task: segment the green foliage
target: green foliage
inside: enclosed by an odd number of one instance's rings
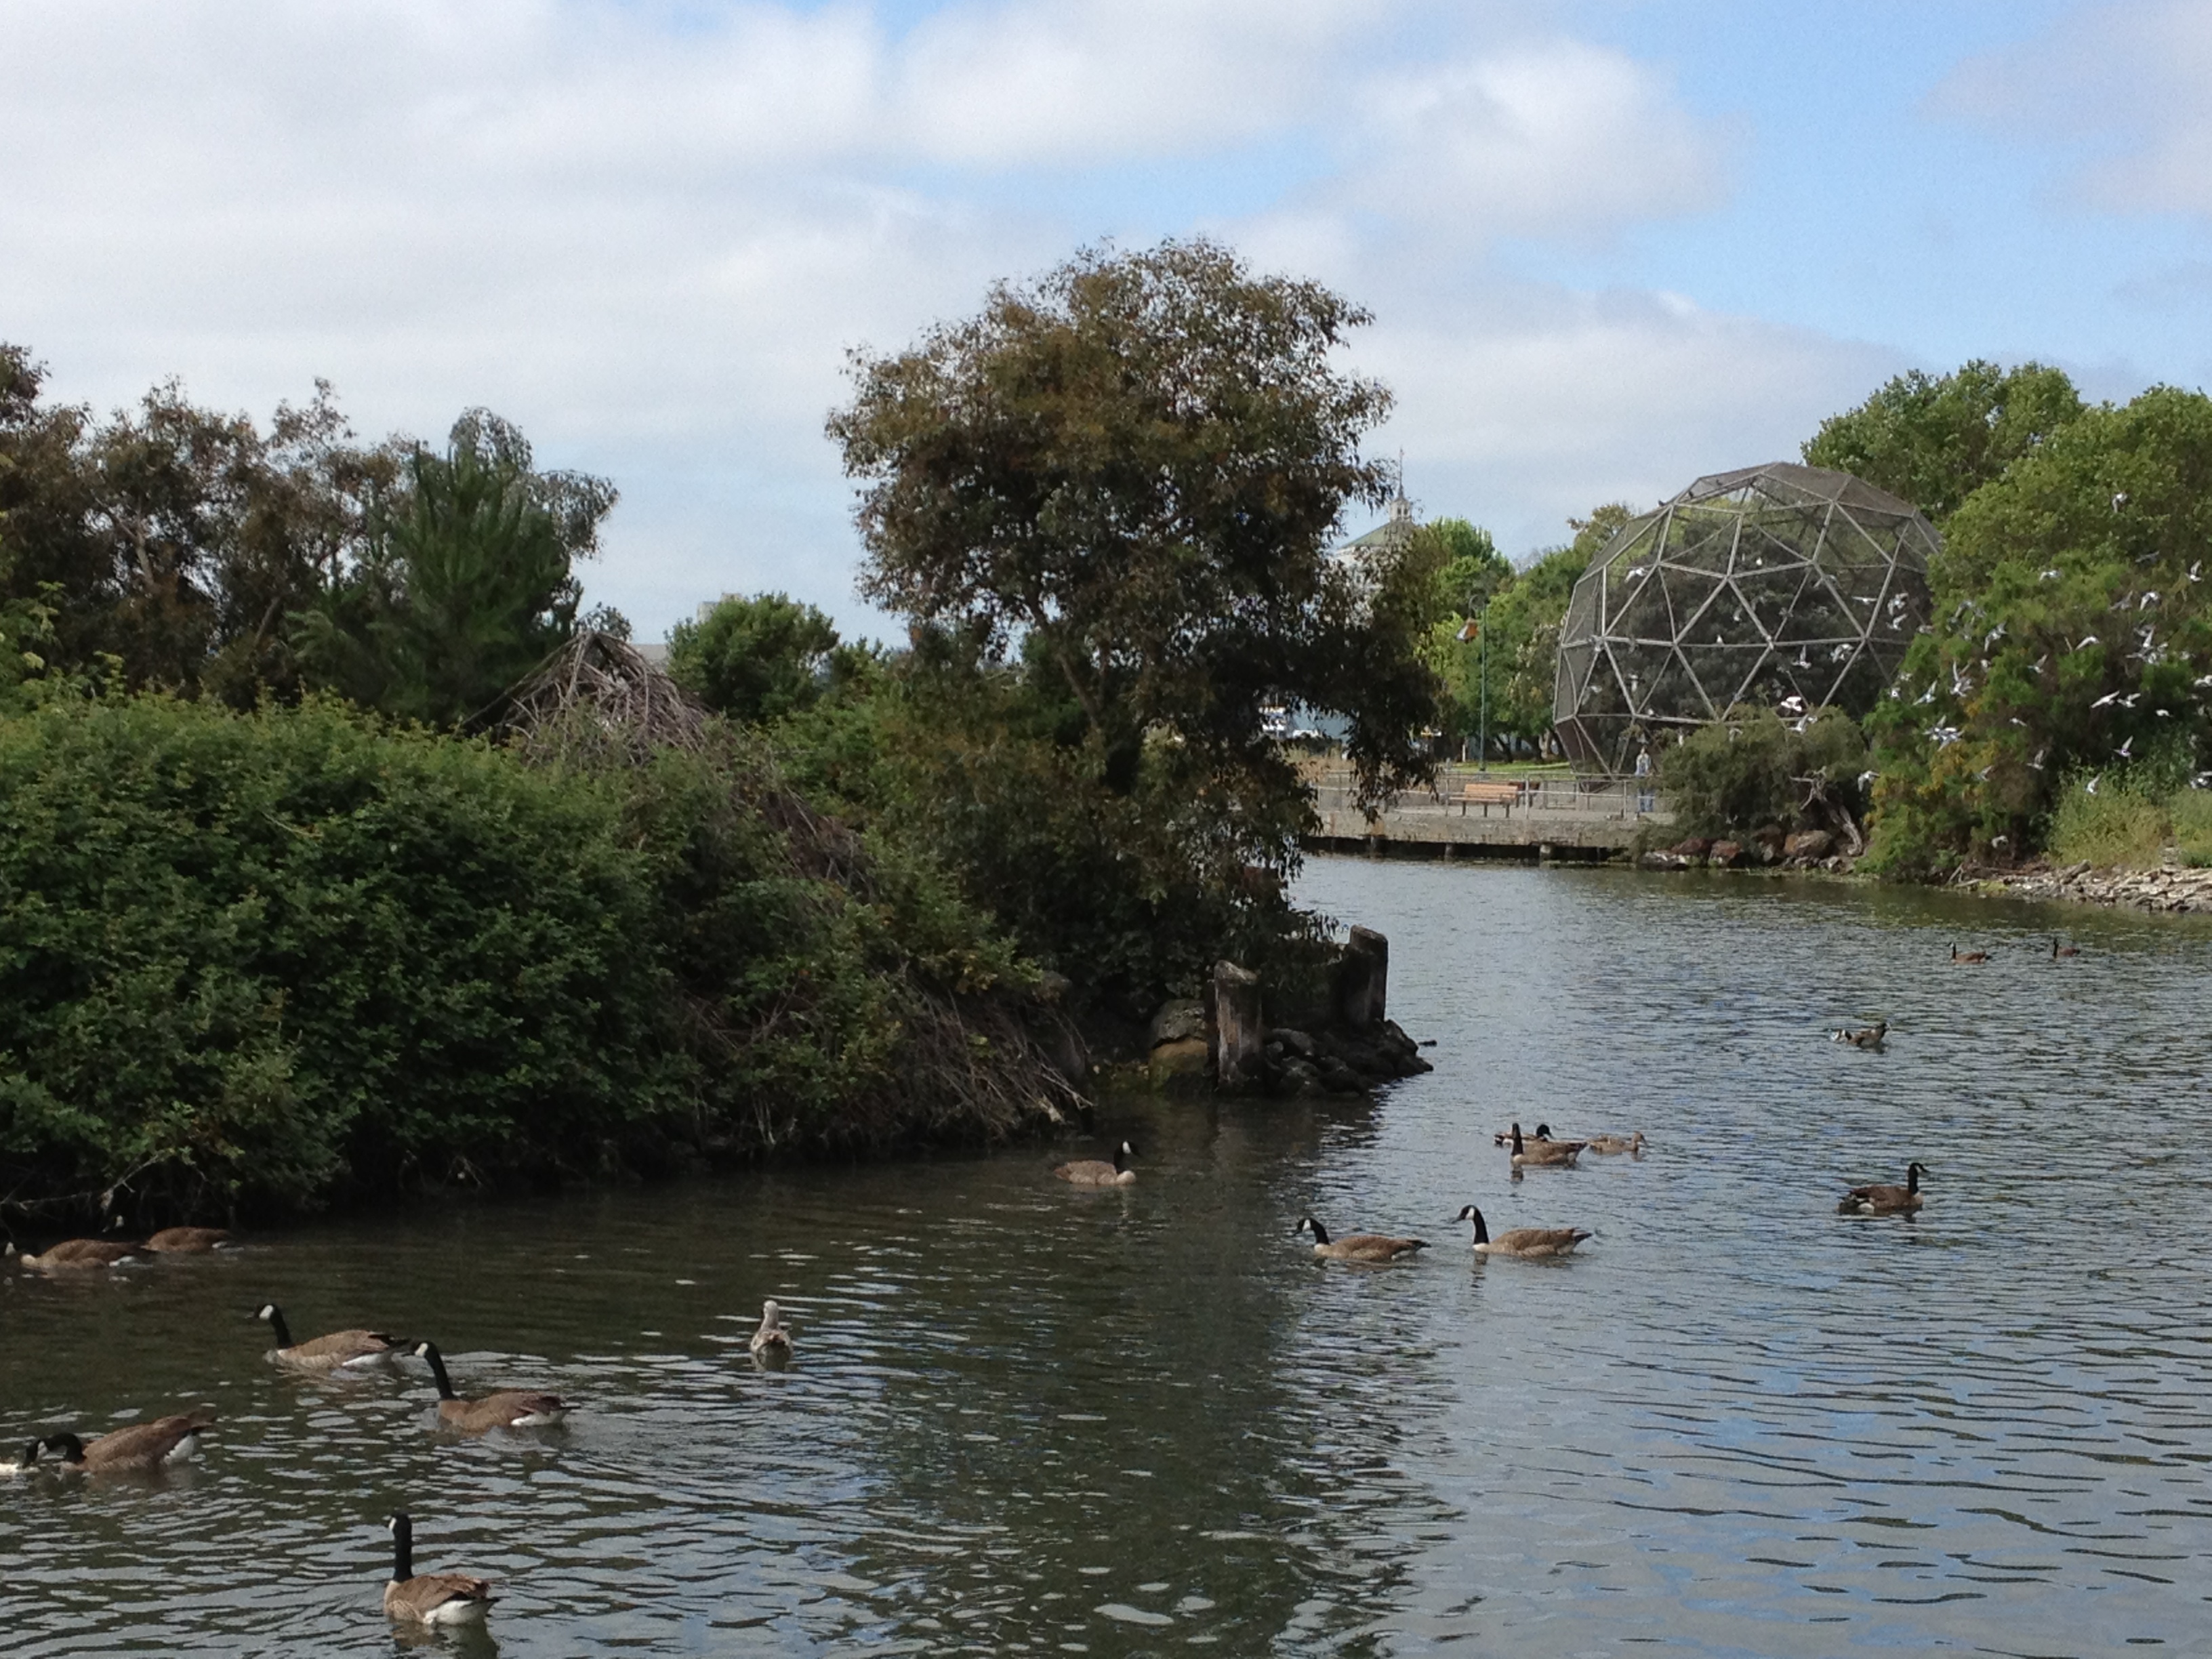
[[[313,681],[388,715],[455,726],[481,715],[573,631],[580,596],[572,562],[595,552],[598,526],[617,497],[602,479],[534,471],[529,446],[514,428],[477,410],[457,422],[443,456],[418,447],[408,456],[402,486],[378,501],[368,549],[298,620],[298,643]]]
[[[99,422],[85,408],[41,404],[43,372],[20,347],[0,345],[0,515],[10,549],[0,575],[0,612],[30,603],[46,607],[52,634],[42,654],[51,672],[250,702],[265,688],[289,696],[299,680],[284,623],[289,612],[312,600],[331,568],[363,535],[368,498],[397,470],[392,452],[356,447],[323,385],[307,408],[280,407],[267,433],[243,417],[195,408],[174,383],[154,388],[136,410]]]
[[[2082,860],[2100,867],[2142,867],[2157,866],[2172,838],[2172,822],[2164,799],[2106,778],[2094,796],[2079,786],[2063,793],[2051,818],[2048,850],[2054,858],[2067,864]]]
[[[1802,450],[1809,465],[1845,471],[1914,504],[1940,528],[1972,494],[2082,416],[2083,405],[2069,379],[2058,369],[2028,362],[2009,371],[1978,359],[1941,378],[1914,371],[1892,380],[1858,408],[1827,419]]]
[[[1497,550],[1489,532],[1461,518],[1444,518],[1424,526],[1423,533],[1437,538],[1443,557],[1439,580],[1438,604],[1443,612],[1462,618],[1474,617],[1515,577],[1511,563]]]
[[[1282,878],[1295,865],[1306,807],[1300,797],[1273,797],[1272,817],[1206,794],[1191,776],[1189,751],[1164,733],[1144,746],[1129,776],[1112,776],[1113,761],[1051,662],[1041,654],[1012,664],[989,658],[975,642],[925,629],[912,650],[876,665],[861,694],[824,702],[778,726],[773,736],[781,766],[798,788],[866,831],[872,844],[894,844],[941,861],[957,875],[965,898],[1009,930],[1026,956],[1068,977],[1079,1008],[1143,1019],[1166,994],[1193,992],[1224,954],[1260,968],[1305,938],[1310,924],[1285,901]]]
[[[926,1124],[939,1133],[1001,1131],[1034,1101],[1008,1103],[1007,1067],[946,1033],[948,999],[988,998],[1028,973],[927,862],[823,839],[760,759],[737,747],[609,774],[532,766],[484,744],[380,727],[328,702],[231,716],[210,706],[149,698],[58,703],[0,722],[0,1180],[16,1201],[83,1197],[123,1183],[146,1212],[289,1207],[424,1181],[538,1177],[657,1163],[694,1149],[884,1145]]]
[[[2212,719],[2202,681],[2212,666],[2212,402],[2201,394],[2156,387],[2125,406],[2092,409],[1978,490],[1954,514],[1930,576],[1938,625],[1912,645],[1899,685],[1868,720],[1881,774],[1875,852],[1880,867],[1907,874],[1946,868],[1969,856],[2006,858],[2032,849],[2057,801],[2057,780],[2078,773],[2084,781],[2160,752],[2179,771],[2195,772],[2212,750]]]
[[[772,721],[813,705],[841,672],[851,673],[849,659],[841,658],[839,635],[824,613],[778,592],[744,598],[725,598],[700,621],[680,623],[670,636],[668,668],[672,677],[705,707],[748,725]]]
[[[1766,825],[1831,829],[1841,823],[1840,814],[1863,811],[1866,747],[1856,722],[1840,710],[1824,708],[1802,722],[1786,722],[1771,709],[1738,707],[1720,721],[1705,726],[1657,756],[1656,777],[1680,830],[1688,835],[1741,836]]]
[[[1103,776],[1124,792],[1134,787],[1146,746],[1164,737],[1181,747],[1181,774],[1212,799],[1270,819],[1303,787],[1265,727],[1263,709],[1290,702],[1349,717],[1348,754],[1370,793],[1425,779],[1429,766],[1418,734],[1433,711],[1436,687],[1419,652],[1434,586],[1419,594],[1390,571],[1370,571],[1381,592],[1324,556],[1348,501],[1382,501],[1391,477],[1357,447],[1389,404],[1382,387],[1336,371],[1330,356],[1365,314],[1316,283],[1253,276],[1224,248],[1194,240],[1139,253],[1085,252],[1029,288],[996,287],[978,317],[937,326],[910,351],[854,359],[854,400],[830,421],[849,474],[866,482],[859,521],[866,550],[863,588],[878,602],[998,656],[1018,652],[1058,675],[1104,756]]]

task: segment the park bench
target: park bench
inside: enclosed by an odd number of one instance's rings
[[[1512,782],[1469,781],[1464,785],[1456,799],[1461,806],[1462,817],[1466,816],[1468,806],[1480,805],[1486,818],[1492,804],[1504,807],[1509,820],[1512,807],[1522,800],[1522,786]]]

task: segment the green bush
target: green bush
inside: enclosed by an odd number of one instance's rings
[[[16,1200],[82,1201],[120,1187],[139,1212],[286,1208],[426,1182],[537,1178],[652,1164],[699,1150],[878,1144],[916,1129],[1000,1130],[1037,1101],[1018,1032],[1001,1019],[966,1029],[957,1008],[1021,981],[1021,965],[927,866],[878,861],[855,841],[834,842],[743,751],[669,756],[633,773],[532,765],[489,744],[382,726],[326,702],[248,714],[155,698],[53,706],[0,723],[0,1180]]]
[[[1656,776],[1680,832],[1699,836],[1743,836],[1765,825],[1831,829],[1863,811],[1865,745],[1856,723],[1839,710],[1824,708],[1804,722],[1785,721],[1772,710],[1738,708],[1661,754]]]

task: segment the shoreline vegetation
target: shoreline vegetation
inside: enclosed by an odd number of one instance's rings
[[[1316,808],[1294,726],[1333,731],[1358,810],[1431,785],[1449,746],[1540,760],[1559,627],[1577,574],[1630,510],[1611,502],[1518,570],[1467,520],[1413,524],[1395,468],[1363,454],[1392,397],[1339,359],[1368,313],[1315,283],[1253,274],[1231,250],[1203,240],[1087,252],[887,353],[856,352],[826,431],[855,488],[860,592],[907,627],[896,646],[845,641],[823,614],[779,593],[726,599],[673,632],[664,676],[582,585],[618,493],[609,480],[540,466],[522,433],[486,410],[464,410],[443,443],[357,438],[326,385],[268,422],[194,406],[173,382],[110,416],[50,401],[28,352],[0,345],[0,1229],[230,1220],[425,1190],[606,1178],[774,1155],[844,1156],[1051,1132],[1079,1121],[1093,1085],[1144,1069],[1280,1094],[1367,1087],[1423,1064],[1372,998],[1346,992],[1364,947],[1287,897]],[[1658,759],[1679,835],[1765,863],[1841,862],[1894,878],[1944,880],[2089,847],[2118,862],[2171,842],[2212,862],[2212,609],[2201,582],[2212,537],[2212,399],[2166,388],[2092,409],[2057,370],[1978,364],[1892,382],[1802,449],[1923,506],[1948,538],[1929,575],[1937,617],[1874,711],[1735,709]],[[1333,556],[1349,516],[1389,507],[1391,526]]]
[[[768,1155],[850,1156],[1054,1132],[1077,1121],[1098,1063],[1146,1064],[1157,1012],[1238,975],[1244,1086],[1299,1093],[1422,1068],[1395,1029],[1336,1034],[1334,926],[1286,899],[1311,801],[1267,714],[1286,702],[1338,720],[1363,799],[1425,781],[1434,551],[1425,541],[1352,573],[1327,557],[1347,509],[1388,501],[1395,474],[1358,452],[1391,400],[1332,360],[1366,314],[1316,284],[1253,275],[1226,249],[1197,241],[1084,254],[896,353],[858,356],[829,432],[857,487],[862,592],[908,623],[902,647],[847,644],[823,615],[778,594],[726,599],[672,638],[667,677],[629,648],[624,618],[585,605],[581,578],[617,493],[607,481],[540,468],[522,434],[485,410],[465,411],[443,445],[357,440],[325,388],[269,424],[194,407],[173,383],[107,419],[43,398],[43,373],[20,348],[0,348],[0,1226],[11,1233],[277,1216],[402,1193],[617,1178]]]

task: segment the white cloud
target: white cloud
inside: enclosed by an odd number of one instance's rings
[[[1453,314],[1379,327],[1365,360],[1401,392],[1400,405],[1382,442],[1403,441],[1410,492],[1431,512],[1464,512],[1488,524],[1503,548],[1518,555],[1567,539],[1566,519],[1619,499],[1643,510],[1710,471],[1797,456],[1797,445],[1826,416],[1853,404],[1904,364],[1894,354],[1748,318],[1710,313],[1670,296],[1626,293],[1576,295],[1528,285],[1501,285]]]
[[[1345,187],[1347,200],[1477,243],[1503,234],[1577,239],[1602,236],[1627,223],[1678,216],[1717,205],[1726,189],[1725,135],[1680,108],[1665,76],[1613,51],[1557,40],[1379,76],[1361,100],[1369,117],[1370,154]]]
[[[2212,216],[2212,0],[2119,0],[2077,13],[2034,40],[1963,64],[1933,94],[1932,106],[2031,142],[2062,143],[2082,154],[2073,169],[2071,195],[2078,204],[2101,210]]]
[[[362,428],[436,434],[465,404],[488,404],[522,425],[547,463],[610,473],[625,490],[591,588],[656,629],[716,591],[778,586],[854,617],[848,489],[821,430],[850,344],[899,345],[933,319],[972,309],[991,278],[1038,271],[1104,234],[1137,243],[1204,226],[1230,235],[1262,265],[1330,279],[1384,317],[1358,355],[1402,393],[1396,426],[1429,503],[1549,538],[1564,513],[1634,488],[1650,495],[1741,458],[1761,424],[1800,434],[1859,354],[1645,296],[1589,299],[1504,281],[1485,261],[1495,236],[1591,241],[1631,222],[1698,211],[1723,192],[1729,134],[1686,114],[1665,76],[1618,53],[1517,33],[1525,7],[1460,8],[1421,0],[954,0],[902,33],[866,5],[741,5],[709,14],[584,0],[249,0],[213,9],[139,0],[0,1],[0,110],[12,137],[0,185],[0,331],[51,361],[60,395],[119,402],[173,372],[202,400],[263,412],[327,374]]]

